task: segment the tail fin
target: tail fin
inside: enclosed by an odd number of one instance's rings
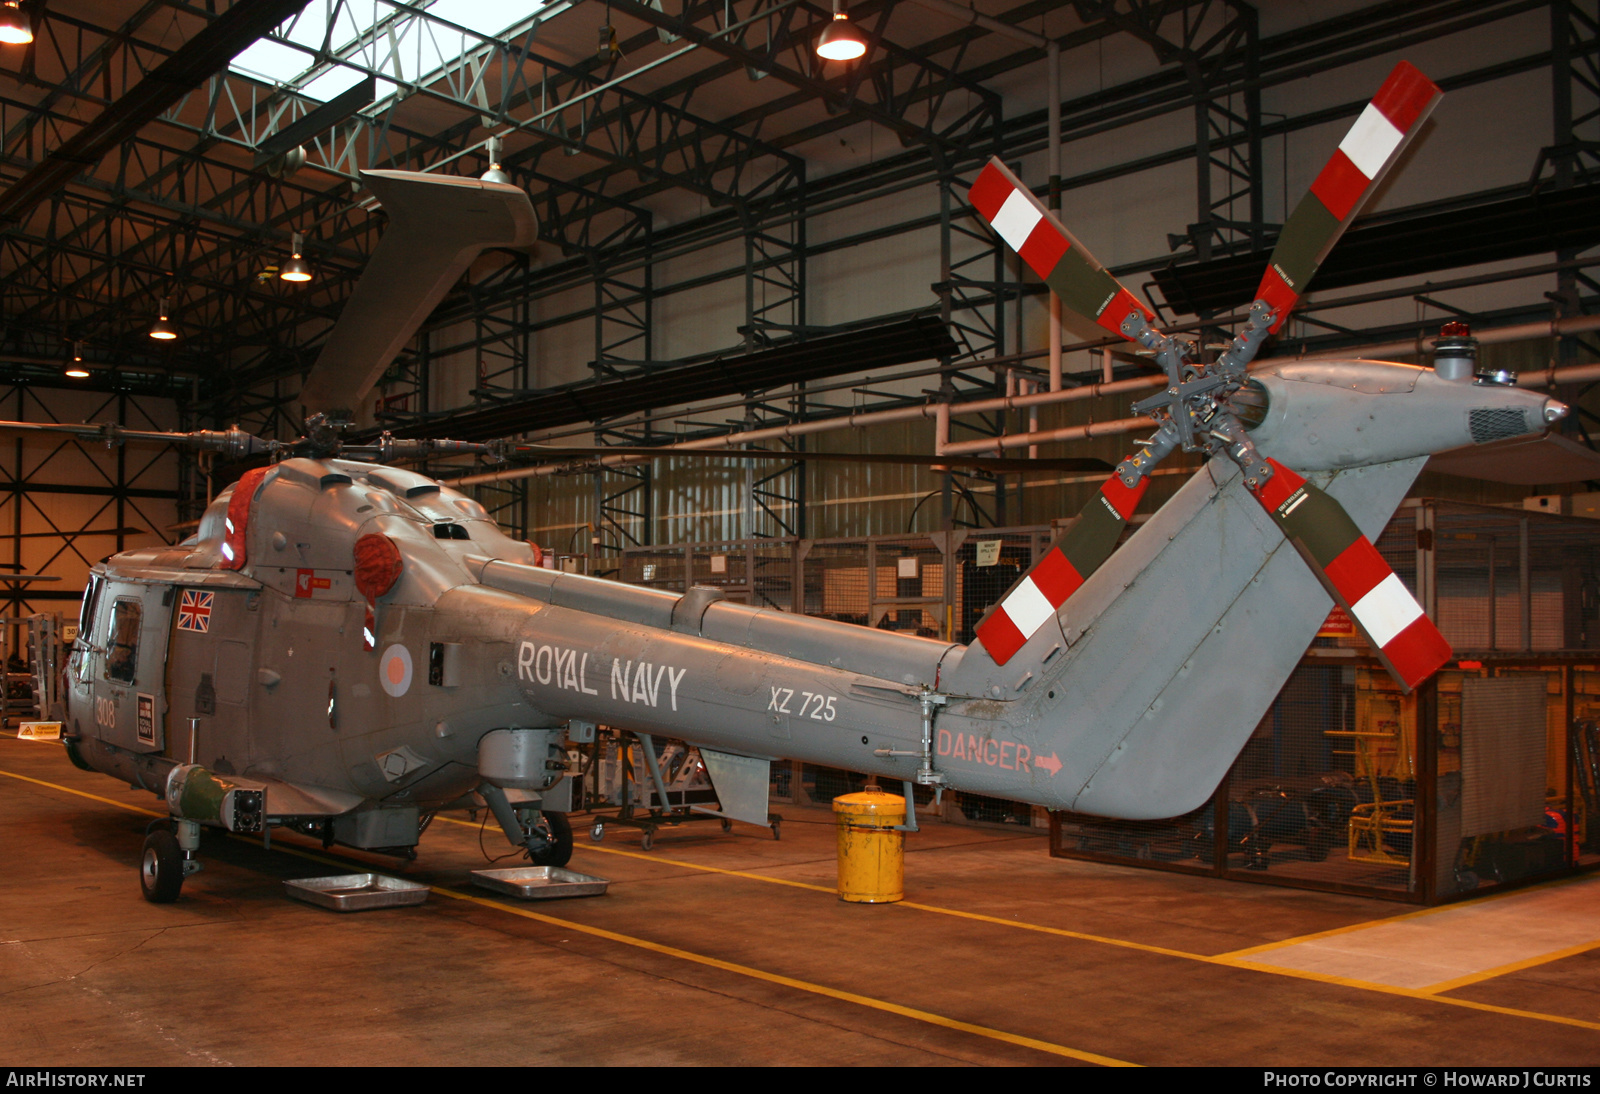
[[[1212,792],[1297,664],[1333,603],[1318,580],[1228,462],[1214,460],[1192,477],[1001,669],[977,644],[967,648],[940,685],[949,694],[1014,700],[1009,732],[1050,765],[1014,774],[1015,786],[987,785],[984,791],[1106,816],[1147,819],[1177,815],[1197,806]],[[1382,529],[1426,460],[1418,458],[1317,476],[1370,539]],[[969,716],[975,731],[989,725],[987,707],[975,705],[970,714],[958,705],[939,721],[955,733]]]

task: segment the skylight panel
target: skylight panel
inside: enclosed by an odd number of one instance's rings
[[[530,17],[546,4],[540,0],[449,0],[436,0],[427,10],[432,14],[485,36],[496,36]]]
[[[412,17],[408,7],[385,0],[313,0],[302,12],[274,30],[272,38],[257,41],[234,58],[229,68],[243,75],[277,85],[294,87],[305,97],[325,102],[362,80],[366,74],[336,62],[315,65],[315,54],[326,42],[333,55],[381,73],[376,89],[379,100],[397,92],[398,84],[423,82],[441,69],[457,63],[464,52],[478,45],[471,37],[429,19]],[[436,0],[425,9],[430,14],[488,38],[524,22],[545,5],[545,0]],[[387,22],[387,30],[373,31]]]

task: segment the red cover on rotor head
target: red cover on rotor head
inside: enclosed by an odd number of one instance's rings
[[[354,579],[358,591],[371,603],[391,589],[404,569],[400,550],[391,539],[384,534],[370,533],[359,538],[354,547],[355,570]]]
[[[223,559],[218,565],[223,569],[240,570],[245,563],[245,536],[251,507],[259,487],[271,468],[263,467],[246,471],[236,483],[227,508],[223,544]]]

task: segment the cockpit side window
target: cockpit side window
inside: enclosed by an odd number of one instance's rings
[[[138,643],[142,614],[142,605],[139,600],[130,598],[118,598],[112,608],[105,664],[105,675],[108,680],[131,684],[135,682]]]
[[[92,576],[83,597],[78,628],[78,633],[85,643],[92,644],[94,639],[93,631],[99,594],[104,582],[98,577]]]

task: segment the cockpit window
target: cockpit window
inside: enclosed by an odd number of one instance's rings
[[[138,642],[142,616],[142,606],[140,600],[120,598],[113,604],[106,656],[105,677],[110,680],[131,684],[135,682]]]
[[[91,577],[83,598],[80,614],[78,633],[85,643],[93,642],[93,629],[99,594],[103,582],[97,577]]]

